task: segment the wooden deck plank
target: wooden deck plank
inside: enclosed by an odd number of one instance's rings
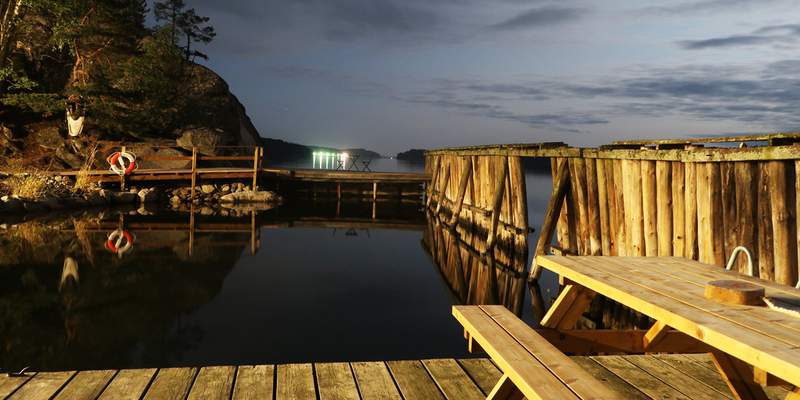
[[[613,373],[653,399],[680,399],[687,400],[691,399],[657,378],[649,374],[627,360],[627,357],[617,356],[593,356],[592,359]]]
[[[316,363],[315,370],[318,392],[320,400],[357,400],[360,398],[353,373],[349,363]]]
[[[598,386],[592,376],[573,363],[563,353],[553,346],[545,339],[534,331],[524,322],[518,318],[503,306],[480,306],[486,313],[518,341],[526,350],[540,361],[555,376],[580,397],[584,399],[609,398],[610,394],[604,392],[603,388]]]
[[[416,360],[409,360],[407,361],[389,361],[386,363],[404,399],[408,400],[417,399],[423,400],[428,399],[435,400],[444,398],[430,375],[420,361]]]
[[[647,400],[649,397],[632,385],[586,355],[579,357],[572,357],[573,360],[596,379],[606,385],[609,389],[618,394],[624,399],[635,400]]]
[[[663,354],[657,354],[652,356],[689,376],[695,379],[702,384],[707,385],[727,398],[732,398],[732,394],[716,369],[710,369],[696,363],[679,355]]]
[[[58,394],[55,398],[57,400],[87,399],[96,399],[108,384],[117,372],[116,370],[93,370],[88,371],[79,371]]]
[[[6,374],[0,374],[0,400],[5,398],[35,376],[35,373],[29,373],[22,376],[9,376]]]
[[[197,372],[197,368],[165,368],[158,371],[151,385],[145,394],[144,400],[185,400]]]
[[[275,368],[271,365],[245,365],[238,367],[236,376],[235,385],[232,396],[232,400],[243,400],[272,399],[274,390],[274,378]]]
[[[140,399],[157,371],[154,367],[149,369],[131,369],[121,370],[113,378],[110,383],[100,395],[99,400],[136,400]]]
[[[486,397],[461,367],[454,359],[435,359],[433,360],[422,360],[423,364],[446,398],[451,400],[458,399],[482,399]]]
[[[313,366],[309,363],[303,364],[288,364],[278,365],[277,370],[276,395],[276,400],[301,400],[316,398],[316,392],[314,383]]]
[[[458,361],[461,366],[478,386],[484,394],[488,395],[494,387],[499,381],[502,376],[502,373],[489,359],[482,358],[478,359],[460,359]]]
[[[733,356],[768,371],[785,380],[800,383],[800,349],[760,333],[740,326],[732,322],[641,285],[641,279],[636,280],[621,272],[611,273],[594,264],[595,259],[590,260],[584,257],[537,256],[537,263],[577,283],[591,288],[629,307],[659,320],[714,347],[723,349]],[[620,257],[603,257],[615,258],[614,262],[625,261]]]
[[[377,399],[401,399],[399,392],[386,365],[382,362],[355,362],[351,364],[358,386],[361,395],[364,400]]]
[[[481,346],[504,373],[516,379],[520,382],[529,382],[528,386],[520,387],[520,391],[533,398],[537,394],[543,397],[558,398],[578,398],[575,394],[570,390],[531,354],[519,354],[522,346],[516,340],[481,309],[477,307],[459,307],[455,306],[453,312],[454,316]],[[504,357],[508,354],[513,354],[515,357]]]
[[[693,378],[649,355],[633,356],[626,359],[644,371],[649,373],[690,398],[701,400],[716,400],[725,396],[722,393],[718,392],[710,387],[699,383]]]
[[[76,373],[75,371],[65,371],[61,372],[39,372],[33,378],[28,381],[8,398],[10,400],[48,400],[54,396]]]
[[[193,384],[189,393],[188,400],[228,400],[231,395],[234,378],[236,371],[236,367],[232,366],[212,366],[201,368]]]
[[[720,380],[722,379],[719,372],[709,354],[682,354],[673,356],[679,357],[695,363],[716,373]],[[763,387],[768,398],[772,400],[784,400],[789,392],[789,391],[782,387],[777,386]]]

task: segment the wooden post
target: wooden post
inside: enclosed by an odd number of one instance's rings
[[[197,148],[193,146],[192,150],[191,171],[191,196],[190,198],[192,202],[194,201],[195,191],[196,186],[197,168]]]
[[[536,256],[545,254],[548,252],[561,210],[563,206],[566,195],[570,188],[570,172],[566,160],[562,160],[557,169],[557,180],[553,189],[544,218],[540,234],[535,251],[529,277],[529,282],[538,279],[541,273],[541,268],[536,262]]]
[[[377,182],[373,182],[373,188],[372,197],[372,201],[375,202],[377,201]]]
[[[589,255],[591,250],[590,242],[589,219],[587,205],[588,207],[587,195],[586,164],[583,158],[578,157],[570,159],[570,174],[571,178],[570,180],[573,186],[572,191],[575,204],[577,229],[577,248],[580,255]]]
[[[190,205],[190,210],[189,233],[189,237],[188,254],[190,258],[193,254],[193,250],[195,231],[195,206],[193,202]]]
[[[759,277],[766,280],[775,280],[775,271],[773,261],[773,241],[771,201],[771,189],[769,185],[769,178],[766,162],[759,162],[759,169],[757,209],[758,222],[758,269]]]
[[[442,156],[434,156],[434,160],[433,169],[431,172],[431,181],[428,187],[428,195],[426,203],[426,207],[430,208],[432,200],[434,195],[434,191],[436,190],[436,184],[438,177],[440,160]]]
[[[472,174],[472,163],[470,158],[467,158],[463,169],[462,170],[459,183],[457,198],[453,209],[451,218],[448,225],[452,226],[456,225],[461,212],[464,200],[466,194],[466,190]]]
[[[446,193],[449,182],[450,174],[451,173],[450,169],[450,165],[447,165],[446,170],[445,168],[443,180],[441,186],[438,191],[438,196],[437,205],[435,211],[436,215],[440,212],[443,202],[447,198]],[[443,161],[440,165],[440,169],[444,164]]]
[[[797,283],[797,251],[795,238],[791,238],[793,233],[791,227],[792,220],[790,211],[787,191],[795,189],[793,184],[791,188],[787,183],[788,174],[785,161],[768,161],[767,166],[770,191],[771,220],[772,220],[775,281],[781,284],[793,286]]]
[[[340,200],[342,196],[341,189],[341,183],[339,182],[337,182],[337,200]]]
[[[645,244],[644,251],[644,255],[649,256],[658,256],[657,200],[656,191],[656,174],[655,161],[645,160],[641,160],[641,179],[643,218],[644,240]]]
[[[585,177],[586,199],[587,203],[586,207],[589,237],[589,255],[602,255],[601,223],[599,209],[601,207],[607,207],[607,204],[600,205],[598,201],[598,197],[597,166],[596,159],[587,157],[584,161],[586,179]]]
[[[251,255],[255,255],[257,251],[257,239],[256,218],[256,214],[255,210],[251,210]]]
[[[673,214],[672,189],[672,177],[671,162],[667,161],[656,161],[656,201],[658,252],[658,256],[672,256],[673,246],[673,222],[672,218]]]
[[[503,197],[505,190],[505,184],[508,173],[508,157],[502,157],[500,171],[496,178],[494,195],[492,205],[490,226],[486,246],[485,254],[488,254],[493,248],[496,243],[497,229],[499,222],[502,206]]]
[[[671,177],[672,183],[671,191],[672,201],[672,231],[673,235],[672,242],[672,256],[683,257],[685,253],[685,193],[685,189],[684,164],[679,161],[672,161]]]
[[[261,151],[261,147],[256,147],[254,151],[253,166],[252,189],[253,192],[257,191],[257,187],[259,167],[259,163]]]
[[[737,244],[745,247],[750,251],[754,268],[754,274],[759,275],[757,270],[759,263],[758,259],[757,220],[758,186],[758,172],[757,163],[743,162],[734,162],[735,198],[735,204],[738,209],[737,214],[738,233]],[[749,273],[746,260],[742,257],[737,258],[738,271],[745,274]]]
[[[697,199],[697,194],[696,173],[698,164],[693,162],[684,163],[684,174],[685,188],[684,196],[685,218],[684,225],[685,229],[684,242],[685,258],[694,260],[698,260],[698,250]]]
[[[124,191],[125,190],[126,182],[126,178],[124,172],[121,176],[120,174],[120,191]],[[126,146],[122,146],[121,149],[121,153],[125,153],[126,151]]]
[[[642,174],[640,160],[623,160],[624,190],[626,223],[627,227],[630,231],[626,236],[626,243],[627,247],[626,254],[629,256],[645,256],[645,243],[643,223],[642,188]]]
[[[599,208],[600,230],[601,250],[601,254],[605,256],[612,256],[611,245],[614,239],[611,232],[610,219],[613,197],[610,199],[608,193],[606,160],[602,159],[596,159],[597,195],[597,205]]]

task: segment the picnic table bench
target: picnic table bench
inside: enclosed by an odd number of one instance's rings
[[[766,399],[762,386],[781,385],[795,388],[786,399],[800,399],[800,319],[764,306],[724,304],[704,297],[704,288],[709,281],[727,279],[747,282],[764,288],[766,297],[782,297],[800,300],[800,290],[793,288],[723,270],[718,267],[676,257],[641,257],[545,256],[536,256],[536,264],[561,276],[565,282],[564,288],[542,321],[541,326],[557,329],[572,329],[576,320],[586,308],[594,295],[600,294],[650,317],[656,321],[643,337],[645,351],[675,331],[684,336],[686,341],[696,341],[708,345],[713,359],[724,380],[738,399]]]
[[[481,305],[483,306],[453,306],[453,315],[463,325],[469,344],[470,351],[484,350],[504,373],[486,399],[538,399],[616,399],[622,397],[612,392],[567,356],[532,329],[503,306]]]

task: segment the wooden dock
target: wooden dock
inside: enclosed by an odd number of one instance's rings
[[[470,359],[453,359],[264,365],[220,366],[84,371],[68,371],[29,373],[21,377],[0,376],[0,399],[98,399],[107,400],[130,399],[365,399],[484,399],[502,375],[490,360],[482,358]],[[580,365],[625,399],[733,399],[708,355],[679,355],[597,356],[572,358]],[[771,388],[768,392],[769,399],[782,399],[788,392],[781,388]]]

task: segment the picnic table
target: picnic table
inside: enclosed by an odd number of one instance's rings
[[[800,290],[732,272],[713,266],[677,257],[611,257],[589,256],[541,256],[536,257],[536,264],[561,276],[565,283],[564,288],[541,322],[542,327],[570,330],[597,293],[650,317],[657,322],[644,334],[644,350],[655,346],[668,335],[674,338],[676,333],[690,342],[694,341],[707,345],[717,367],[732,392],[740,399],[766,399],[762,386],[793,385],[795,389],[786,399],[800,398],[800,318],[764,306],[732,305],[708,299],[703,294],[708,281],[723,280],[745,281],[764,288],[767,298],[778,297],[800,300]]]

